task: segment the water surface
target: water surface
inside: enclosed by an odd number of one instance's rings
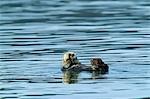
[[[150,56],[150,1],[148,0],[90,0],[69,0],[71,1],[63,0],[1,0],[0,3],[0,98],[19,98],[24,99],[28,98],[49,99],[75,99],[79,98],[96,99],[102,98],[103,99],[126,98],[124,99],[133,98],[139,98],[150,97]],[[82,63],[89,64],[89,60],[94,57],[101,57],[105,63],[106,63],[110,66],[109,73],[104,75],[85,72],[75,75],[75,79],[66,80],[63,73],[60,71],[62,55],[67,51],[75,51]]]

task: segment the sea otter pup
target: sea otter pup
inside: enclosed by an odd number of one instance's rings
[[[64,71],[74,71],[78,72],[85,71],[91,71],[89,72],[94,71],[102,71],[105,70],[103,71],[108,72],[108,68],[107,64],[103,64],[105,63],[99,58],[95,58],[91,59],[91,66],[87,66],[83,64],[81,64],[77,58],[76,54],[73,52],[66,52],[65,54],[64,52],[63,61],[63,66],[61,70]]]

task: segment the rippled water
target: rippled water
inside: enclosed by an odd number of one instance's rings
[[[56,99],[75,99],[79,98],[84,99],[84,98],[91,99],[102,99],[139,98],[150,97],[150,48],[150,0],[74,0],[1,0],[0,3],[0,98],[20,98]],[[85,73],[85,72],[75,75],[75,79],[66,79],[64,74],[60,71],[62,55],[67,51],[75,51],[83,64],[88,64],[91,57],[101,57],[110,67],[109,73],[104,75],[91,73]]]

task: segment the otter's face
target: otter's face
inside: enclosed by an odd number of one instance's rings
[[[79,64],[79,60],[77,58],[75,53],[73,52],[66,52],[63,57],[63,67],[66,68],[70,67],[74,65]]]

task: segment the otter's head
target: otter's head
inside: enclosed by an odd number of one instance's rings
[[[76,54],[73,52],[66,52],[65,54],[64,52],[63,61],[63,68],[67,68],[66,69],[74,65],[80,64],[79,60],[77,58]]]

